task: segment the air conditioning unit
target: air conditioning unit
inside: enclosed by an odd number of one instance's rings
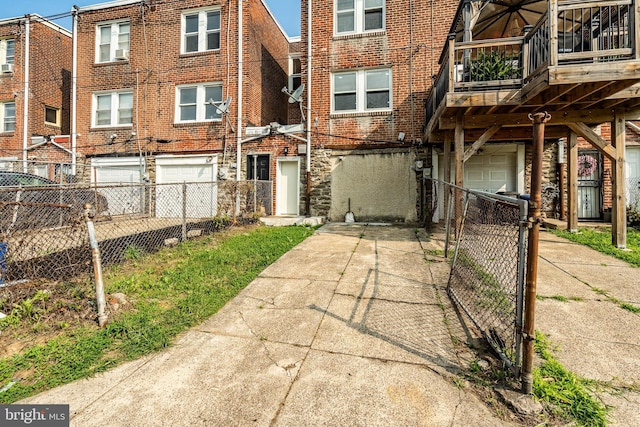
[[[14,64],[1,64],[0,69],[1,72],[4,73],[13,73],[14,69]]]
[[[129,50],[127,49],[117,49],[115,52],[115,59],[120,60],[128,60],[129,58]]]

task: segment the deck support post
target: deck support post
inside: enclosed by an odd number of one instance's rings
[[[626,209],[626,188],[625,166],[625,117],[622,112],[616,111],[611,126],[611,140],[612,144],[616,149],[616,156],[612,161],[612,175],[613,181],[612,204],[612,245],[618,248],[626,249],[627,220]]]
[[[567,175],[568,185],[567,205],[569,213],[567,216],[567,228],[569,232],[576,233],[578,230],[578,180],[577,171],[578,167],[577,162],[578,154],[577,135],[574,131],[570,130],[567,137],[568,163],[568,171]]]
[[[455,156],[455,184],[459,187],[464,187],[464,136],[463,117],[461,113],[456,116],[456,122],[454,134]],[[460,222],[462,217],[463,205],[463,194],[461,190],[456,190],[455,204],[456,232],[457,237],[461,225]]]

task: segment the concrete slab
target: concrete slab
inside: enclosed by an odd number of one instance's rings
[[[611,407],[608,426],[613,427],[617,427],[640,426],[640,411],[637,409],[640,408],[640,391],[634,390],[610,390],[612,391],[599,392],[599,396],[605,404]]]
[[[349,296],[335,295],[318,330],[312,348],[329,352],[349,354],[365,357],[426,365],[443,373],[447,372],[457,374],[459,370],[455,351],[447,328],[444,321],[443,309],[437,305],[427,305],[375,299],[360,299]]]
[[[321,280],[338,281],[341,277],[349,261],[352,253],[339,252],[337,253],[326,251],[292,250],[285,254],[279,259],[277,264],[273,264],[265,269],[261,274],[262,277],[270,277],[287,279],[290,278],[303,278],[311,280]]]
[[[605,301],[563,302],[552,300],[537,301],[536,328],[548,335],[551,342],[559,346],[559,350],[556,355],[561,363],[568,369],[585,378],[604,381],[609,381],[618,379],[626,381],[633,380],[640,382],[640,347],[636,331],[640,330],[640,316],[629,312],[610,302]]]
[[[172,347],[153,358],[139,369],[108,390],[104,390],[98,399],[81,408],[71,406],[71,423],[75,426],[107,425],[111,426],[222,425],[249,425],[268,426],[289,389],[307,351],[303,348],[245,339],[220,336],[192,331],[185,335]],[[54,389],[56,403],[67,402],[70,396],[63,392],[69,389]],[[41,395],[33,400],[40,403],[46,399]]]
[[[332,354],[312,350],[307,357],[296,382],[292,388],[274,426],[392,426],[415,426],[419,425],[440,426],[493,426],[508,425],[493,414],[472,394],[459,389],[450,381],[430,370],[413,365],[342,354]]]
[[[602,296],[593,291],[593,289],[580,280],[577,279],[560,268],[545,258],[540,257],[538,264],[537,289],[537,294],[543,297],[562,296],[569,298],[579,298],[587,300],[593,300],[602,299]]]

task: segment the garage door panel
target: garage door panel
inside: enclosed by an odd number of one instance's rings
[[[140,170],[138,165],[134,166],[96,166],[95,171],[95,179],[97,184],[101,186],[100,191],[107,199],[109,211],[112,215],[133,214],[138,214],[142,212],[144,197],[144,189],[141,185],[137,185],[140,181]]]
[[[158,186],[156,196],[156,213],[157,217],[176,218],[183,218],[183,200],[186,200],[186,217],[191,218],[209,218],[217,215],[217,183],[215,177],[215,162],[207,161],[207,157],[196,156],[186,158],[174,157],[158,159],[157,166],[157,178]],[[186,189],[186,197],[182,194]]]

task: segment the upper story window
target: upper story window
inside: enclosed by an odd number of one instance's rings
[[[221,83],[205,83],[194,85],[183,85],[177,87],[176,101],[176,123],[216,121],[221,120],[222,116],[217,107],[222,101],[222,87]]]
[[[59,126],[60,124],[60,109],[55,107],[45,106],[45,123],[49,125]]]
[[[14,39],[4,39],[0,41],[0,64],[14,64],[15,52],[15,43]]]
[[[363,112],[387,110],[392,109],[391,94],[391,69],[374,69],[372,70],[362,70],[334,73],[332,77],[332,93],[333,101],[332,110],[335,112]]]
[[[199,52],[220,49],[220,10],[213,10],[209,9],[192,12],[185,12],[182,16],[182,33],[181,52],[186,53]]]
[[[288,88],[291,93],[300,86],[302,82],[301,77],[301,60],[299,55],[289,57],[289,77]]]
[[[0,104],[1,108],[0,109],[2,132],[14,132],[15,130],[16,119],[15,110],[15,102],[5,102]]]
[[[335,34],[341,35],[383,30],[385,27],[385,0],[336,0],[335,5]]]
[[[125,126],[133,124],[133,91],[116,91],[114,92],[102,92],[94,94],[93,125],[96,127]]]
[[[96,62],[100,63],[109,62],[117,60],[125,60],[129,58],[130,38],[130,24],[127,20],[126,22],[121,21],[97,25],[96,46]]]

